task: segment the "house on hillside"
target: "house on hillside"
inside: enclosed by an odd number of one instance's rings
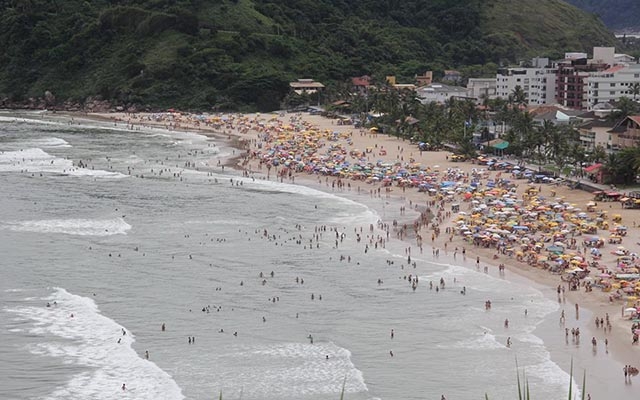
[[[299,95],[301,95],[304,93],[311,94],[316,93],[320,91],[326,87],[322,83],[314,81],[313,79],[308,79],[298,79],[294,82],[290,82],[289,86],[293,91]]]
[[[609,131],[611,138],[610,142],[612,151],[618,151],[629,147],[640,146],[640,115],[638,116],[629,116],[615,125],[615,127]]]
[[[372,85],[372,79],[369,75],[365,75],[358,77],[351,77],[352,92],[358,94],[363,95],[368,93],[369,89]]]
[[[444,70],[444,75],[442,79],[443,82],[457,83],[462,81],[462,75],[459,71],[453,70]]]
[[[415,80],[418,87],[429,85],[433,82],[433,72],[431,71],[424,71],[426,72],[422,75],[415,75]]]

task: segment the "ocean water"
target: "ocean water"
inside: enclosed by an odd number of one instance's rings
[[[241,177],[237,172],[217,167],[218,160],[235,152],[222,141],[197,135],[153,130],[130,131],[107,123],[44,118],[41,114],[4,115],[0,119],[0,336],[0,399],[211,399],[223,394],[224,399],[305,400],[338,399],[344,385],[345,399],[441,399],[480,399],[487,392],[493,400],[517,397],[515,363],[524,368],[535,398],[565,399],[570,376],[556,364],[536,330],[549,316],[557,314],[560,306],[529,282],[476,271],[473,258],[434,257],[428,245],[422,254],[412,245],[410,265],[405,250],[411,244],[390,238],[383,249],[368,242],[371,236],[384,235],[375,222],[414,217],[399,215],[399,203],[350,192],[328,193],[304,186]],[[418,289],[412,290],[407,275],[419,276]],[[428,288],[442,278],[447,284],[443,291]],[[494,303],[490,312],[484,309],[486,299]]]

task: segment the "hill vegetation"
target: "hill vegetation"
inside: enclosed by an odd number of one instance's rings
[[[625,30],[640,31],[640,3],[636,0],[565,0],[569,3],[584,10],[595,14],[600,17],[605,24],[612,30]]]
[[[0,42],[3,46],[0,62],[0,96],[15,100],[42,96],[48,90],[54,94],[58,102],[70,99],[81,102],[88,96],[98,95],[121,104],[147,104],[154,108],[175,107],[190,109],[276,109],[288,90],[288,81],[302,77],[315,78],[330,86],[367,73],[380,81],[386,75],[396,75],[399,81],[412,80],[415,74],[452,68],[460,69],[466,77],[493,74],[497,66],[536,55],[559,56],[565,51],[587,51],[594,45],[612,45],[615,39],[598,19],[557,0],[520,0],[516,7],[510,0],[443,0],[391,2],[384,0],[173,0],[3,0],[0,18]]]

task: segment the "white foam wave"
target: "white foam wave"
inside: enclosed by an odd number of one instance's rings
[[[484,350],[507,349],[506,345],[498,342],[495,335],[494,335],[488,331],[485,333],[477,335],[473,335],[463,340],[449,344],[444,344],[438,346],[442,348],[455,349],[466,349],[479,351]]]
[[[548,359],[540,363],[526,366],[527,377],[531,382],[533,384],[550,385],[554,385],[561,387],[565,385],[569,379],[570,375],[559,367],[556,363]],[[575,392],[575,398],[581,398],[579,386],[575,383],[575,378],[571,380],[573,394]]]
[[[68,148],[72,147],[68,142],[63,139],[54,137],[44,138],[33,139],[22,144],[26,145],[22,147],[50,148]]]
[[[131,228],[131,226],[121,218],[115,218],[113,219],[104,219],[100,220],[88,219],[60,219],[40,220],[9,222],[0,222],[0,229],[6,229],[14,231],[45,233],[60,233],[72,235],[89,236],[107,236],[121,234],[126,235]]]
[[[49,154],[39,148],[29,148],[24,150],[0,152],[0,172],[48,173],[73,176],[89,176],[99,178],[123,178],[128,176],[117,172],[115,172],[75,167],[72,161],[67,159],[57,157]]]
[[[309,344],[299,343],[285,343],[260,347],[242,348],[220,355],[220,365],[225,367],[218,371],[214,371],[213,379],[223,387],[232,388],[242,388],[248,398],[260,398],[266,395],[271,398],[298,398],[311,395],[334,395],[340,393],[346,376],[345,392],[350,394],[368,391],[361,372],[352,364],[350,351],[330,343]]]
[[[48,340],[52,336],[56,340],[28,346],[32,353],[61,358],[63,362],[88,367],[90,370],[77,374],[63,387],[58,388],[47,396],[45,400],[71,399],[86,399],[119,400],[123,398],[130,399],[164,399],[171,400],[184,398],[180,389],[172,378],[155,364],[138,356],[131,346],[136,338],[130,333],[122,334],[123,327],[116,322],[102,315],[92,299],[71,294],[63,289],[57,287],[52,295],[42,300],[52,303],[51,307],[29,307],[5,309],[35,323],[30,330],[31,334],[44,336]],[[123,391],[120,386],[126,382],[127,391]]]

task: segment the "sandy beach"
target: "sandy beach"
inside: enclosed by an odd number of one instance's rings
[[[128,125],[133,130],[140,126],[154,126],[170,129],[192,131],[233,141],[239,151],[225,164],[241,170],[244,176],[301,184],[338,194],[347,191],[364,196],[389,199],[389,204],[401,204],[407,221],[382,221],[393,226],[396,237],[407,241],[416,252],[420,247],[426,253],[437,250],[470,268],[486,268],[488,273],[498,274],[499,265],[538,284],[549,298],[558,300],[566,317],[558,323],[557,334],[563,340],[565,330],[577,325],[578,319],[593,335],[582,334],[583,347],[590,347],[592,336],[597,340],[597,347],[604,349],[608,340],[607,354],[621,364],[638,366],[638,345],[632,345],[631,314],[622,310],[636,306],[635,293],[621,291],[620,280],[603,278],[617,269],[620,256],[628,255],[635,262],[636,255],[631,251],[640,241],[640,210],[622,208],[620,202],[594,202],[594,195],[586,191],[570,189],[567,185],[543,183],[529,184],[526,179],[517,179],[509,171],[493,170],[476,162],[454,162],[447,151],[420,151],[417,145],[372,131],[339,124],[337,120],[306,114],[240,114],[217,115],[204,118],[175,114],[153,115],[106,114],[77,115],[78,118],[95,118]],[[575,214],[586,212],[585,220],[594,221],[602,215],[611,229],[615,215],[626,228],[620,243],[609,243],[610,231],[600,226],[596,232],[584,233],[577,230],[564,233],[564,254],[557,261],[567,261],[560,270],[550,271],[546,250],[555,238],[536,253],[522,254],[515,248],[498,252],[495,246],[474,246],[471,238],[460,231],[460,223],[470,225],[476,203],[466,190],[451,191],[449,196],[421,189],[399,179],[373,179],[363,171],[362,175],[351,173],[335,174],[325,169],[338,160],[353,165],[357,162],[426,170],[442,180],[447,172],[468,184],[474,177],[484,185],[489,181],[509,180],[504,192],[522,207],[533,205],[538,207],[561,203],[564,213]],[[590,270],[587,279],[580,279],[577,290],[569,290],[567,269]],[[582,241],[595,236],[603,239],[596,257]],[[278,145],[291,156],[273,163],[275,157],[266,155]],[[600,318],[607,316],[611,324],[596,327],[593,316]],[[336,160],[320,159],[319,154],[342,154]],[[606,367],[595,362],[586,368],[594,372]],[[555,355],[555,361],[565,368],[570,362]],[[607,388],[591,389],[586,390],[591,393],[607,393]],[[309,159],[314,159],[315,170],[310,168]],[[211,168],[225,168],[212,162]],[[513,214],[513,218],[521,220],[523,216]]]

